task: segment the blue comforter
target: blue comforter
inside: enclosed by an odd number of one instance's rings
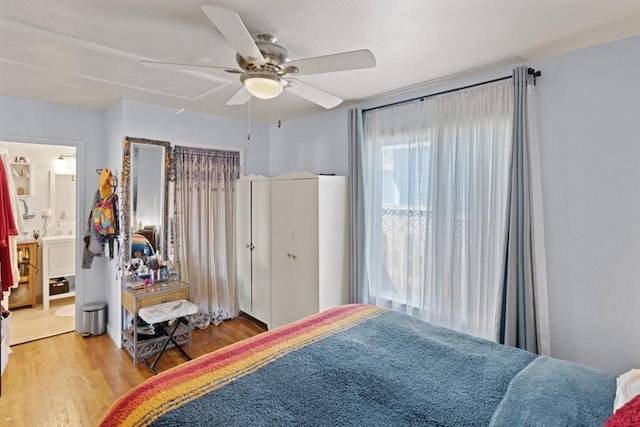
[[[210,372],[211,378],[196,391],[185,392],[181,385],[176,387],[176,393],[156,405],[158,411],[149,425],[164,426],[187,425],[246,426],[490,426],[600,426],[612,413],[616,385],[615,376],[580,365],[536,355],[429,324],[399,313],[384,310],[368,314],[352,324],[337,316],[312,318],[258,336],[239,347],[211,356],[211,360],[195,360],[186,364],[184,371]],[[154,378],[157,384],[142,384],[141,390],[123,398],[121,405],[135,408],[167,390],[167,383],[180,384],[177,370]],[[231,360],[243,368],[218,375],[219,370],[231,366]],[[345,310],[363,310],[354,305]],[[119,410],[117,406],[112,411],[116,416]]]
[[[228,411],[229,417],[218,418],[222,425],[270,425],[449,426],[601,426],[612,413],[616,385],[614,376],[584,366],[536,355],[429,324],[396,312],[388,311],[363,323],[302,348],[227,386],[216,394],[217,406],[235,409]],[[238,411],[238,400],[244,401],[244,410]]]

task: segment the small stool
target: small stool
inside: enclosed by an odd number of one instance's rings
[[[197,313],[198,309],[195,304],[187,300],[182,299],[141,308],[138,313],[139,317],[149,324],[154,324],[172,320],[175,320],[175,325],[167,337],[160,351],[157,355],[153,363],[151,365],[146,358],[145,363],[149,368],[153,374],[157,374],[155,368],[160,358],[171,341],[179,351],[187,360],[191,360],[191,358],[174,339],[174,335],[181,323],[188,324],[186,316]]]

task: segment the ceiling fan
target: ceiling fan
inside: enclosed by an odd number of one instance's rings
[[[275,98],[285,90],[328,109],[335,107],[341,103],[342,99],[299,80],[291,78],[290,75],[307,75],[370,68],[375,67],[376,61],[372,52],[366,49],[290,61],[288,50],[277,43],[277,38],[271,34],[261,33],[252,38],[237,12],[217,6],[204,5],[202,10],[232,46],[237,50],[236,61],[240,69],[231,69],[227,67],[154,61],[140,61],[142,65],[149,67],[176,70],[201,71],[208,69],[222,69],[229,73],[239,74],[243,87],[227,101],[226,105],[237,105],[244,104],[253,96],[263,99]],[[227,84],[228,80],[216,79]]]

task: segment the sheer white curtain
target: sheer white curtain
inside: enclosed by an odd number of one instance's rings
[[[237,302],[235,287],[235,273],[233,255],[235,251],[233,234],[234,226],[235,197],[234,193],[236,180],[240,170],[239,152],[214,150],[176,146],[175,151],[175,183],[177,238],[181,278],[191,284],[191,299],[199,306],[199,313],[208,316],[215,321],[237,316]]]
[[[513,91],[511,79],[399,105],[364,112],[362,170],[365,225],[365,264],[370,302],[395,309],[430,322],[493,340],[498,339],[501,294],[504,278],[506,220],[512,133]]]

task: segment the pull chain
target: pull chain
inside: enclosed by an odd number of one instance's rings
[[[251,98],[249,98],[248,105],[248,127],[247,140],[251,140]]]
[[[278,105],[278,116],[277,127],[280,128],[281,128],[281,98],[280,96],[277,103]]]

